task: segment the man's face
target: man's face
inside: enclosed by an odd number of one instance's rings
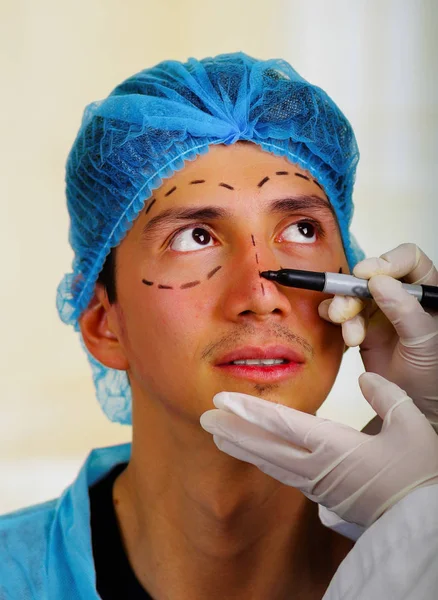
[[[319,318],[317,306],[326,297],[317,292],[281,287],[260,277],[260,271],[293,268],[318,271],[347,272],[348,267],[336,221],[324,192],[306,171],[251,144],[238,144],[230,146],[217,146],[184,167],[156,191],[117,250],[117,303],[111,307],[109,318],[115,328],[128,364],[134,402],[153,402],[190,421],[197,422],[203,412],[213,407],[212,398],[219,391],[237,391],[258,396],[311,413],[315,412],[327,396],[337,374],[344,348],[340,329]]]

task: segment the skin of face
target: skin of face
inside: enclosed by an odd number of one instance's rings
[[[90,343],[86,324],[82,327],[85,341],[91,352],[106,366],[127,369],[133,393],[134,407],[153,405],[172,417],[198,427],[201,414],[213,407],[212,398],[219,391],[236,391],[254,395],[314,414],[329,393],[338,372],[344,348],[340,329],[319,317],[317,307],[326,296],[318,292],[282,287],[259,276],[260,271],[290,268],[319,271],[348,272],[348,266],[336,220],[324,192],[309,173],[284,158],[273,155],[250,143],[238,143],[230,146],[215,146],[166,180],[153,196],[117,249],[116,274],[117,302],[109,306],[104,290],[96,286],[96,300],[104,309],[104,346]],[[280,345],[300,356],[301,364],[287,376],[279,380],[251,379],[218,366],[224,356],[242,347],[266,348]],[[200,218],[156,221],[165,210],[197,210],[213,208]]]

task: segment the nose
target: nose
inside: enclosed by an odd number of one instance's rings
[[[238,252],[230,265],[229,283],[224,292],[223,307],[226,319],[237,322],[248,321],[248,320],[259,321],[275,318],[280,319],[288,316],[292,310],[289,298],[283,293],[282,288],[273,282],[260,277],[260,272],[271,269],[275,270],[280,268],[278,260],[270,249],[256,240],[251,235],[251,243],[245,249]]]

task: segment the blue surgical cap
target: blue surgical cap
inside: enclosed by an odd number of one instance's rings
[[[79,330],[78,319],[93,297],[96,281],[111,249],[119,244],[131,227],[153,191],[189,161],[206,152],[212,144],[232,144],[242,140],[251,141],[266,151],[281,156],[309,171],[324,189],[337,215],[345,252],[350,268],[364,257],[349,230],[353,211],[352,192],[359,153],[351,125],[341,111],[322,89],[307,82],[287,62],[278,59],[259,60],[242,53],[231,53],[201,60],[190,59],[186,62],[164,61],[131,77],[115,88],[106,99],[92,103],[86,107],[80,129],[67,160],[66,173],[67,204],[71,220],[69,239],[74,252],[73,272],[64,276],[58,288],[57,306],[61,319]],[[122,423],[131,423],[131,392],[126,372],[109,369],[97,361],[88,352],[98,399],[110,420]]]

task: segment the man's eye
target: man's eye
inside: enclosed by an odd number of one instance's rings
[[[285,228],[282,233],[281,236],[282,241],[307,244],[316,242],[318,229],[317,225],[309,221],[299,221],[301,222],[294,223]]]
[[[213,237],[208,230],[199,226],[188,228],[176,234],[173,238],[169,247],[173,250],[180,252],[184,252],[195,251],[210,246],[214,246],[214,241]]]

